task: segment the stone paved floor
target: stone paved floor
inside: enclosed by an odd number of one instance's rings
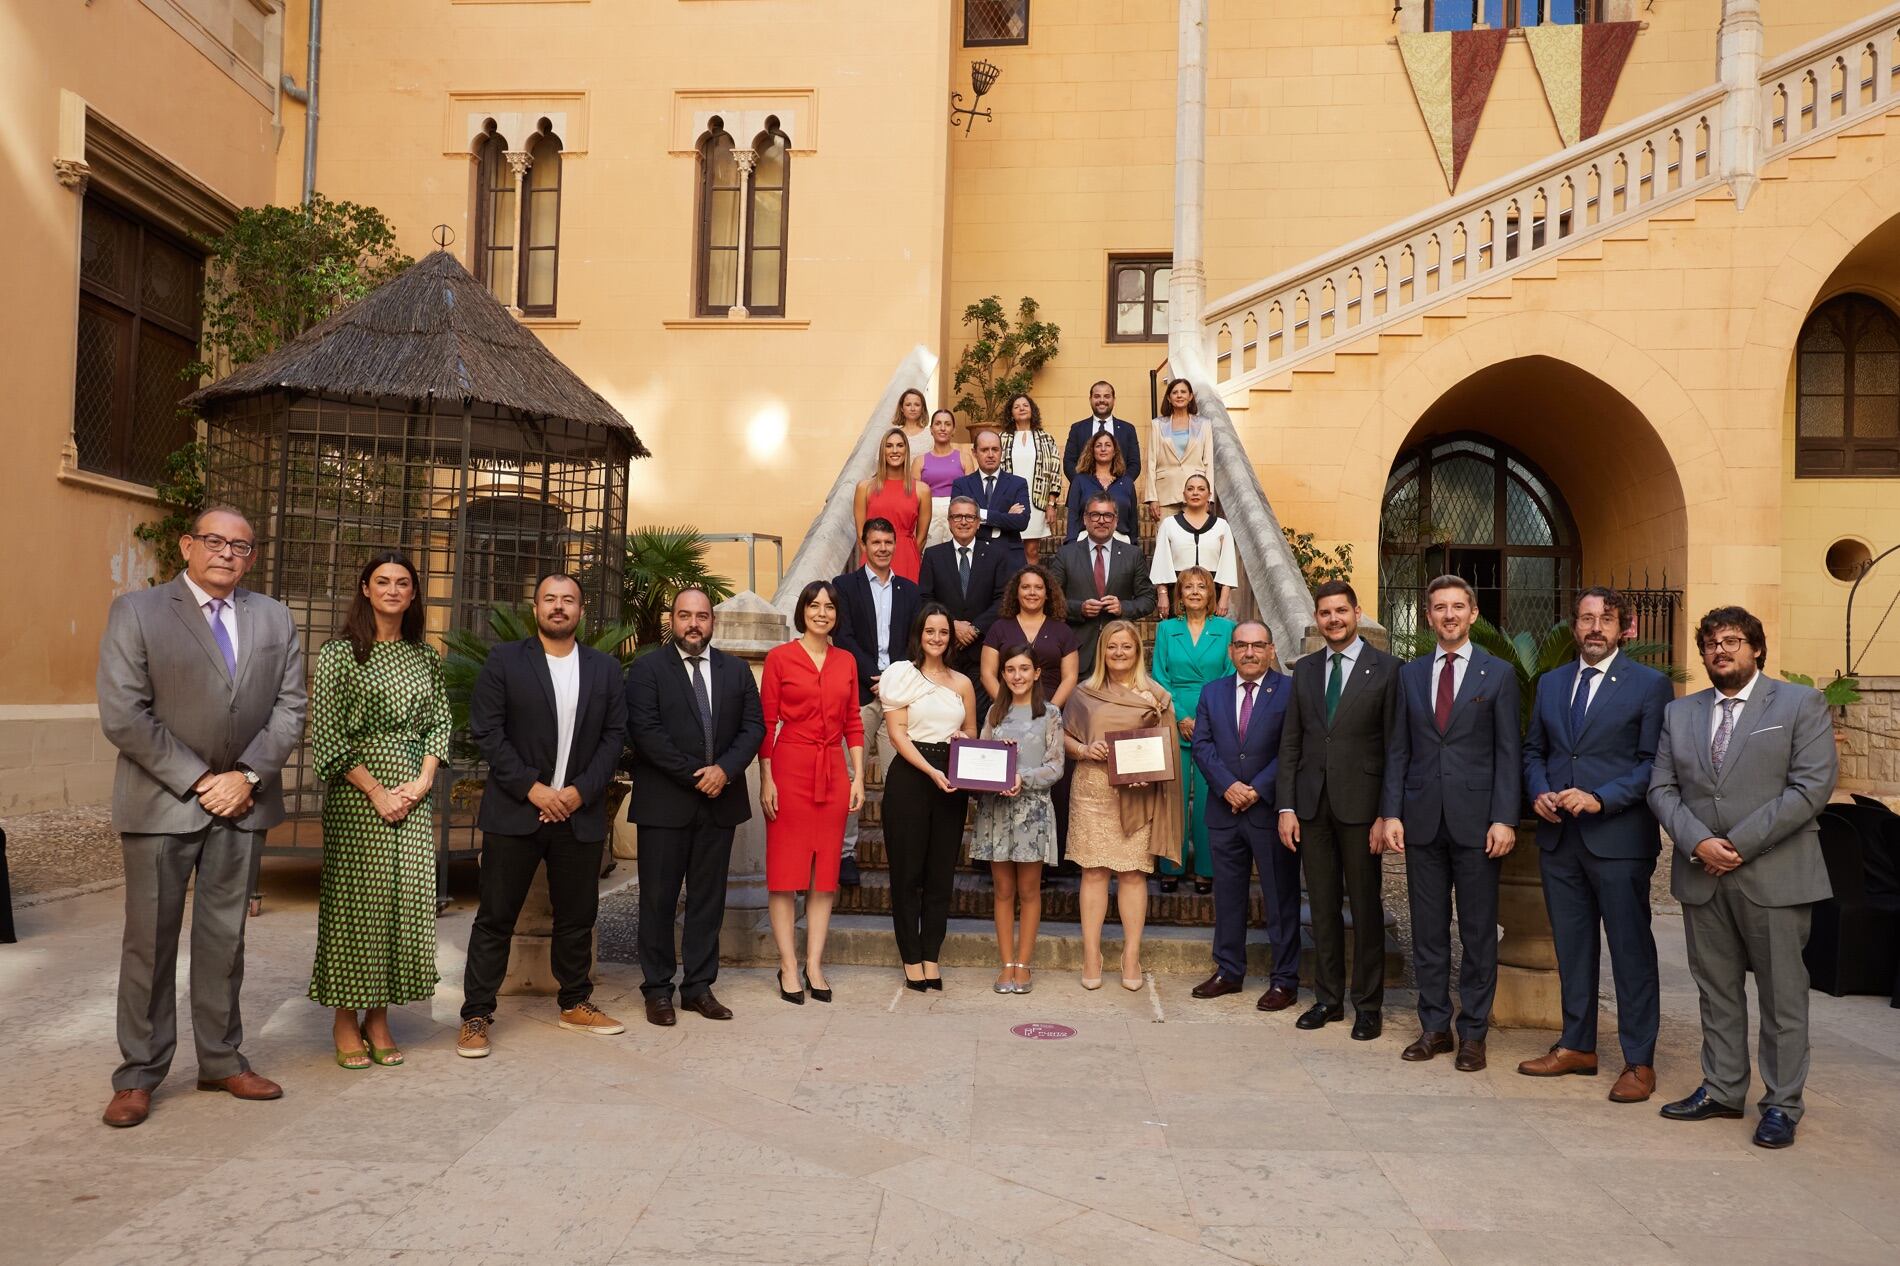
[[[19,945],[0,947],[0,1262],[89,1264],[393,1262],[448,1266],[569,1262],[1268,1263],[1891,1263],[1900,1258],[1900,1014],[1876,998],[1815,999],[1810,1111],[1795,1149],[1771,1154],[1748,1146],[1751,1123],[1666,1124],[1648,1107],[1607,1104],[1608,1077],[1533,1081],[1511,1071],[1550,1034],[1496,1033],[1486,1074],[1401,1064],[1409,996],[1393,999],[1386,1038],[1354,1045],[1341,1025],[1310,1035],[1252,1010],[1252,995],[1195,1003],[1191,977],[1158,978],[1148,992],[1081,992],[1071,975],[1048,973],[1028,998],[991,995],[988,972],[952,971],[942,995],[903,993],[893,970],[835,969],[836,1004],[783,1005],[765,971],[728,971],[719,990],[739,1018],[722,1026],[686,1013],[671,1031],[641,1024],[635,970],[606,964],[597,999],[631,1025],[623,1038],[590,1038],[559,1031],[546,1000],[504,999],[493,1058],[467,1062],[452,1053],[467,903],[442,920],[441,992],[396,1020],[408,1066],[347,1073],[329,1062],[327,1014],[303,999],[315,908],[308,883],[269,882],[268,915],[251,926],[245,1001],[252,1060],[288,1088],[283,1101],[256,1105],[193,1091],[189,1041],[146,1126],[113,1132],[97,1122],[108,1091],[120,894],[105,892],[24,911]],[[1692,1089],[1696,1028],[1677,920],[1665,916],[1664,1091]],[[1031,1042],[1009,1032],[1027,1019],[1073,1025],[1073,1039]]]

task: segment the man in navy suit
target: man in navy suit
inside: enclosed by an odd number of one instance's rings
[[[977,503],[979,516],[978,538],[1005,553],[1005,578],[1024,567],[1025,552],[1021,534],[1029,524],[1030,489],[1025,479],[1002,469],[1002,440],[994,430],[982,430],[975,436],[974,451],[978,471],[958,477],[952,484],[952,496],[968,496]]]
[[[1072,485],[1088,445],[1096,434],[1106,432],[1112,434],[1121,453],[1129,482],[1137,487],[1141,464],[1140,445],[1136,429],[1131,423],[1114,416],[1116,393],[1113,385],[1103,380],[1093,384],[1089,392],[1091,416],[1076,422],[1072,425],[1065,444],[1063,463],[1064,476]]]
[[[876,693],[880,676],[890,663],[907,657],[912,625],[922,606],[918,585],[893,571],[896,538],[894,526],[887,518],[868,518],[860,534],[866,565],[835,577],[833,583],[838,592],[838,620],[833,632],[833,644],[850,652],[857,668],[861,717],[867,747],[874,747],[880,775],[888,772],[895,751],[886,731],[881,731],[884,715]],[[840,883],[854,888],[860,882],[857,864],[858,814],[848,816],[843,844]]]
[[[1438,642],[1435,650],[1401,667],[1396,722],[1389,737],[1381,809],[1385,848],[1406,855],[1421,1036],[1401,1054],[1407,1061],[1423,1061],[1453,1050],[1449,972],[1452,899],[1455,890],[1462,957],[1456,1069],[1473,1073],[1486,1067],[1485,1039],[1496,986],[1498,893],[1502,858],[1514,847],[1521,786],[1519,694],[1514,667],[1469,643],[1477,598],[1468,582],[1453,574],[1432,579],[1426,590],[1427,616]]]
[[[949,664],[970,678],[977,693],[979,718],[987,713],[987,697],[981,686],[979,668],[984,635],[998,616],[1007,575],[1005,553],[977,539],[979,508],[973,498],[953,495],[946,511],[951,540],[926,548],[922,556],[919,585],[922,603],[938,602],[948,608],[953,623]]]
[[[1204,812],[1213,862],[1215,919],[1213,940],[1214,974],[1192,990],[1196,998],[1213,998],[1240,991],[1246,975],[1246,940],[1251,876],[1258,866],[1272,953],[1269,987],[1255,1005],[1265,1012],[1290,1008],[1297,999],[1300,937],[1300,889],[1298,856],[1278,844],[1275,799],[1282,726],[1290,693],[1290,678],[1271,669],[1275,650],[1269,628],[1251,620],[1236,628],[1228,650],[1236,671],[1205,686],[1192,721],[1191,754],[1211,792]]]
[[[1609,1096],[1614,1102],[1642,1102],[1656,1089],[1653,1063],[1659,1020],[1658,956],[1651,929],[1650,888],[1661,846],[1658,822],[1645,802],[1666,707],[1674,695],[1668,679],[1655,669],[1621,657],[1618,648],[1631,613],[1626,599],[1615,589],[1592,587],[1578,597],[1572,627],[1581,658],[1541,677],[1524,750],[1525,785],[1535,814],[1546,905],[1551,919],[1560,979],[1564,1020],[1562,1033],[1548,1054],[1519,1064],[1525,1076],[1595,1075],[1600,936],[1608,935],[1624,1068]]]

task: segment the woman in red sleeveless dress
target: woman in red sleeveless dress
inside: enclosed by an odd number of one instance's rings
[[[921,572],[921,554],[930,519],[931,495],[929,485],[911,477],[909,442],[900,428],[891,428],[880,443],[880,467],[876,475],[857,484],[855,495],[855,523],[861,541],[865,522],[873,518],[889,519],[895,530],[897,548],[892,565],[894,572],[916,583]]]

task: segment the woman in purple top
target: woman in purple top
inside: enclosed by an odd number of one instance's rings
[[[950,410],[938,410],[931,416],[929,428],[932,446],[913,459],[912,478],[930,487],[932,500],[931,515],[925,548],[951,539],[947,524],[947,510],[953,482],[961,476],[975,471],[976,467],[969,449],[954,447],[955,416]]]
[[[1067,609],[1060,587],[1043,566],[1032,564],[1015,573],[1006,583],[998,617],[986,633],[980,661],[980,677],[991,698],[1004,697],[1000,677],[1001,653],[1018,644],[1029,646],[1039,670],[1045,699],[1058,710],[1074,690],[1078,680],[1079,646],[1073,629],[1056,613]]]

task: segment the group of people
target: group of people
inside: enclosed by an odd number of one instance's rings
[[[1250,893],[1257,872],[1272,955],[1260,1011],[1297,1005],[1302,872],[1314,937],[1313,1001],[1295,1027],[1315,1031],[1354,1010],[1353,1040],[1381,1036],[1384,969],[1381,855],[1404,856],[1421,1031],[1401,1057],[1481,1071],[1497,975],[1498,879],[1529,799],[1562,981],[1563,1031],[1549,1053],[1519,1065],[1525,1076],[1595,1075],[1599,934],[1610,943],[1623,1065],[1609,1098],[1638,1103],[1654,1094],[1659,994],[1648,890],[1667,827],[1703,1025],[1702,1085],[1661,1111],[1674,1120],[1740,1117],[1748,1081],[1745,975],[1758,978],[1764,1094],[1757,1144],[1792,1143],[1807,1069],[1805,944],[1811,904],[1830,895],[1815,826],[1838,772],[1831,725],[1818,691],[1767,677],[1763,625],[1739,606],[1711,610],[1694,636],[1713,687],[1676,701],[1663,674],[1618,653],[1633,612],[1614,589],[1584,590],[1573,612],[1578,659],[1539,680],[1528,734],[1521,737],[1517,670],[1471,643],[1477,595],[1456,575],[1432,580],[1424,601],[1436,648],[1405,664],[1360,638],[1358,598],[1343,580],[1316,589],[1313,618],[1323,646],[1282,674],[1270,628],[1223,618],[1220,577],[1205,566],[1182,566],[1149,658],[1135,622],[1159,605],[1138,546],[1115,538],[1121,510],[1104,491],[1084,500],[1084,535],[1043,562],[1020,562],[981,536],[983,503],[957,494],[944,509],[949,539],[922,551],[918,584],[894,570],[900,532],[880,515],[862,525],[863,567],[805,586],[792,613],[797,637],[767,654],[758,687],[744,662],[711,647],[716,614],[703,590],[683,588],[671,603],[669,643],[628,668],[576,639],[585,595],[573,576],[549,574],[534,589],[535,636],[493,648],[475,681],[467,729],[486,762],[480,905],[469,936],[458,1054],[486,1057],[514,927],[536,869],[546,866],[560,1027],[596,1035],[625,1029],[591,1002],[592,938],[609,784],[627,767],[640,843],[639,954],[647,1021],[675,1025],[678,1005],[716,1021],[733,1015],[712,993],[733,831],[752,814],[745,773],[756,757],[779,996],[796,1005],[833,998],[823,961],[832,903],[853,862],[870,735],[890,763],[881,804],[895,942],[909,990],[942,990],[941,957],[965,821],[994,878],[1000,995],[1032,991],[1043,874],[1064,856],[1080,873],[1084,989],[1104,985],[1103,930],[1112,888],[1123,933],[1119,984],[1138,991],[1150,874],[1191,857],[1214,898],[1213,972],[1192,995],[1215,998],[1245,987]],[[249,872],[263,833],[284,818],[281,769],[303,734],[307,701],[298,635],[287,609],[239,584],[256,554],[255,532],[237,510],[211,507],[181,541],[182,575],[113,603],[98,670],[101,725],[121,753],[113,802],[128,875],[111,1126],[142,1123],[176,1049],[173,979],[187,886],[193,886],[191,997],[200,1089],[265,1100],[283,1093],[244,1059],[239,1004]],[[387,1008],[431,997],[436,981],[430,798],[451,727],[442,661],[424,642],[416,569],[395,551],[367,560],[340,635],[321,648],[308,713],[316,773],[324,780],[325,857],[311,999],[333,1010],[336,1064],[351,1071],[402,1062]],[[951,743],[965,737],[1013,743],[1016,775],[1007,790],[965,792],[948,777]],[[1111,778],[1111,735],[1153,727],[1179,736],[1151,777]],[[1450,975],[1454,901],[1462,959],[1454,1004]],[[795,928],[799,894],[807,898],[803,955]],[[685,888],[680,955],[672,929]]]

